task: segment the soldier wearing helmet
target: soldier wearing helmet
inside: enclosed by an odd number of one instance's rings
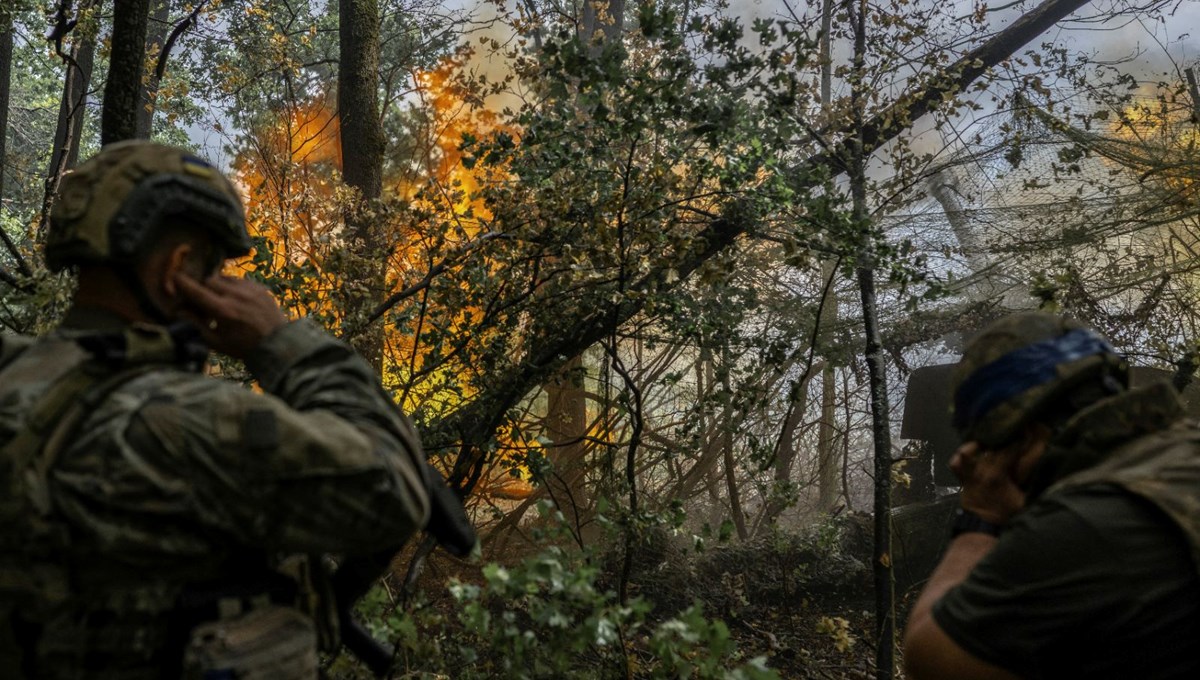
[[[335,644],[336,622],[306,554],[357,555],[395,548],[426,522],[429,507],[419,439],[410,423],[390,402],[371,367],[346,346],[307,321],[289,321],[266,289],[252,281],[220,275],[221,262],[250,252],[242,207],[233,186],[213,166],[181,149],[136,140],[108,146],[64,179],[52,213],[45,254],[49,269],[74,269],[79,286],[62,326],[43,338],[0,337],[0,524],[0,665],[6,678],[112,678],[217,677],[316,678],[317,643]],[[261,394],[202,373],[209,347],[243,361],[263,389]]]
[[[1200,678],[1200,452],[1200,433],[1184,415],[1175,389],[1165,383],[1130,389],[1126,362],[1104,338],[1078,323],[1045,313],[1023,313],[994,322],[969,343],[954,375],[953,421],[964,441],[950,462],[962,485],[951,543],[912,610],[905,634],[905,662],[910,678],[1006,679],[1011,678]]]

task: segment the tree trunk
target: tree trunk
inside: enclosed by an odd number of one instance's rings
[[[750,538],[744,511],[741,504],[740,493],[737,483],[735,459],[733,453],[733,439],[732,432],[727,429],[722,436],[722,449],[726,484],[732,520],[738,535],[739,540],[744,541]]]
[[[874,270],[868,263],[857,270],[862,300],[866,341],[865,358],[868,366],[871,401],[874,453],[874,563],[875,611],[877,636],[876,679],[890,680],[894,673],[894,578],[891,556],[891,445],[886,376],[877,316],[874,277]]]
[[[823,512],[832,510],[840,491],[839,477],[840,457],[835,449],[835,411],[837,388],[835,382],[833,361],[827,361],[822,371],[821,417],[818,423],[817,468],[818,495],[817,510]],[[823,113],[828,114],[832,97],[831,37],[833,6],[833,0],[823,0],[822,7],[821,37],[819,47],[821,55],[820,88]],[[829,337],[837,323],[839,304],[836,285],[837,267],[836,259],[822,260],[821,270],[826,292],[819,321],[821,333],[819,337]]]
[[[377,0],[339,0],[339,55],[337,100],[342,154],[343,180],[359,194],[355,203],[347,212],[346,219],[350,240],[349,249],[357,270],[351,274],[364,284],[353,291],[346,291],[346,318],[354,324],[382,295],[386,273],[386,256],[372,214],[382,191],[382,171],[385,142],[380,119],[378,99],[379,77],[380,21]],[[371,326],[354,340],[355,348],[378,369],[383,370],[383,336],[380,326]]]
[[[823,363],[809,367],[800,380],[795,382],[789,389],[788,404],[775,450],[773,488],[772,493],[755,523],[752,534],[757,535],[774,524],[780,514],[789,507],[789,499],[782,494],[793,481],[793,472],[798,453],[797,436],[807,411],[808,403],[808,391],[812,378],[819,372],[823,373],[827,364]]]
[[[51,156],[45,179],[41,219],[42,229],[47,223],[51,204],[57,193],[58,185],[63,173],[77,164],[81,138],[86,111],[86,101],[92,78],[95,48],[95,36],[90,31],[75,36],[65,66],[63,93],[60,104]]]
[[[817,465],[818,497],[817,510],[824,512],[832,510],[841,491],[839,476],[840,459],[835,436],[837,386],[835,382],[833,362],[826,362],[822,370],[821,416],[818,425]],[[836,290],[831,280],[819,323],[822,328],[822,335],[828,337],[837,321],[837,299]],[[825,261],[822,268],[826,276],[832,277],[838,276],[833,261]]]
[[[70,51],[73,62],[68,61],[64,81],[63,95],[60,104],[50,164],[46,176],[57,175],[77,165],[83,124],[86,114],[86,104],[93,71],[95,47],[95,38],[90,35],[79,36]]]
[[[146,55],[151,58],[143,67],[144,76],[140,90],[140,103],[137,112],[135,136],[140,139],[149,139],[152,134],[157,95],[160,83],[156,67],[158,61],[165,58],[164,53],[169,24],[171,4],[169,0],[154,0],[153,14],[147,28]]]
[[[886,370],[878,321],[874,271],[876,265],[875,240],[867,207],[866,184],[866,141],[864,137],[864,109],[867,104],[867,87],[865,67],[867,1],[858,0],[850,5],[854,34],[854,53],[851,80],[851,114],[853,118],[853,133],[850,146],[849,179],[852,201],[852,220],[861,238],[857,275],[861,296],[865,342],[864,358],[868,367],[874,451],[874,551],[873,568],[875,599],[875,620],[877,636],[876,665],[876,680],[891,680],[894,676],[895,655],[894,582],[891,553],[891,445]]]
[[[764,527],[772,525],[781,513],[789,506],[788,499],[783,495],[792,481],[793,469],[798,450],[796,436],[807,409],[808,401],[808,379],[795,386],[795,396],[790,401],[790,405],[783,422],[779,441],[775,454],[772,494],[755,528],[755,535]]]
[[[582,382],[585,373],[581,357],[576,357],[567,363],[556,377],[543,386],[548,397],[545,431],[552,442],[549,458],[555,472],[545,483],[558,508],[575,528],[581,526],[585,519],[584,512],[592,506],[588,489],[581,483],[585,476],[587,444],[585,440],[588,427],[586,391]]]
[[[14,37],[14,16],[11,8],[0,8],[0,216],[5,212],[5,167],[7,160],[8,116],[11,93],[11,72]],[[28,265],[11,237],[0,226],[0,239],[21,273],[26,276],[32,275]],[[0,269],[0,278],[12,285],[17,285],[17,279],[8,271]]]
[[[11,82],[11,71],[14,36],[13,32],[14,20],[12,8],[0,8],[0,209],[4,204],[5,188],[4,175],[6,158],[8,131],[8,113],[10,104]]]
[[[748,539],[749,535],[744,511],[741,504],[740,493],[737,482],[733,432],[734,426],[734,414],[731,384],[729,378],[732,360],[727,340],[721,346],[721,384],[726,399],[722,411],[723,426],[720,432],[720,441],[730,512],[739,540],[744,541]]]
[[[105,88],[101,124],[101,145],[135,138],[137,133],[138,109],[141,102],[142,80],[144,69],[144,51],[148,22],[149,0],[121,0],[114,3],[113,27],[108,78]]]

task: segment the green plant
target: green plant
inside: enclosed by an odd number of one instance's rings
[[[492,562],[482,567],[478,583],[456,581],[449,586],[455,611],[448,614],[420,599],[407,611],[399,611],[382,585],[362,600],[357,611],[372,633],[396,645],[397,677],[528,680],[559,678],[584,680],[633,677],[660,680],[770,680],[779,676],[760,658],[743,661],[725,623],[705,617],[700,603],[656,625],[648,618],[652,604],[638,597],[621,606],[615,594],[598,588],[599,569],[580,556],[572,555],[557,547],[549,547],[509,568]],[[343,657],[328,665],[327,676],[347,680],[370,677],[353,660]]]

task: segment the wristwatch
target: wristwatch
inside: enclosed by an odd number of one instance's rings
[[[998,537],[1003,530],[1003,526],[985,520],[973,512],[960,508],[955,513],[951,527],[951,539],[964,533],[973,532],[983,533]]]

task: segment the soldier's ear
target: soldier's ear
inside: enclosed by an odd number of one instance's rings
[[[196,257],[195,248],[191,243],[181,242],[172,246],[167,253],[163,261],[162,269],[159,273],[162,289],[168,296],[175,297],[180,294],[175,281],[176,275],[181,273],[201,281],[204,277],[204,272],[194,271],[199,269],[197,263],[201,258]]]

